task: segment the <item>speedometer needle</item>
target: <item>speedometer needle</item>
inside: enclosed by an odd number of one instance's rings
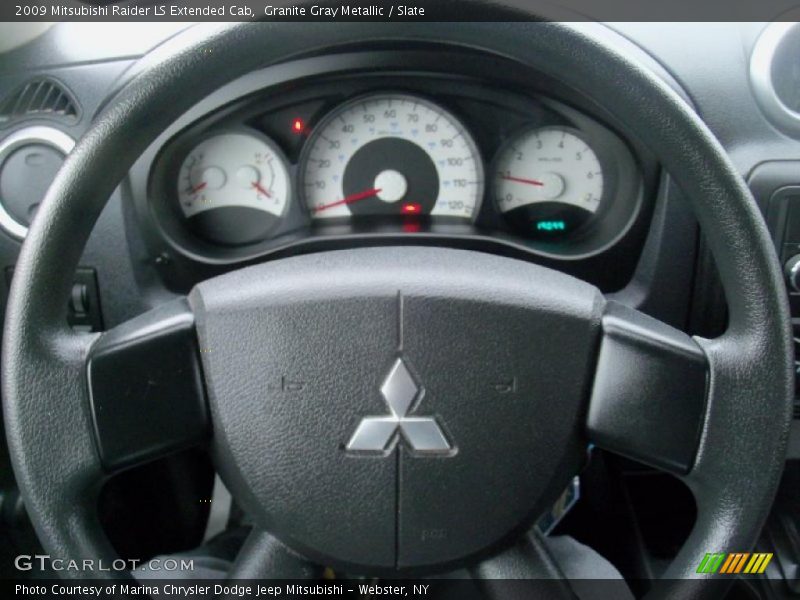
[[[272,197],[270,193],[258,182],[254,182],[250,185],[258,192],[269,198],[271,198]]]
[[[505,174],[501,173],[500,178],[511,181],[537,186],[544,186],[544,183],[542,181],[533,179],[528,179],[512,176],[509,174]]]
[[[379,188],[372,188],[347,196],[340,200],[326,204],[321,205],[314,208],[314,212],[318,212],[341,205],[346,205],[350,204],[375,196],[383,190]]]

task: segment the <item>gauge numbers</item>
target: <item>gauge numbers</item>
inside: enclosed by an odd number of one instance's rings
[[[241,206],[269,212],[277,216],[281,215],[289,196],[289,178],[284,163],[270,143],[253,135],[242,133],[225,133],[208,138],[196,146],[184,161],[180,170],[179,195],[182,210],[187,218],[203,211],[226,206]]]
[[[201,141],[185,158],[180,169],[178,184],[178,199],[183,216],[198,234],[212,241],[234,245],[257,241],[276,226],[283,215],[290,197],[290,180],[285,162],[279,151],[270,140],[255,134],[235,132],[219,134]]]
[[[476,145],[461,123],[451,114],[435,104],[417,97],[399,94],[377,94],[355,100],[336,109],[322,121],[309,141],[302,170],[302,188],[309,212],[314,219],[360,216],[393,215],[427,215],[473,219],[477,212],[483,193],[483,167]]]
[[[500,154],[495,164],[494,187],[497,206],[511,224],[531,237],[567,237],[594,219],[600,207],[604,189],[603,170],[597,155],[591,147],[572,130],[562,127],[547,127],[526,132],[514,139]]]

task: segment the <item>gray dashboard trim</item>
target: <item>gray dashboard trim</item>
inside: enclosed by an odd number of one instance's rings
[[[0,164],[17,149],[32,144],[43,144],[58,150],[66,156],[71,152],[75,144],[73,138],[60,130],[44,126],[34,126],[17,130],[8,136],[0,140]],[[6,209],[0,201],[0,227],[16,239],[25,239],[29,228],[16,220]]]
[[[774,87],[772,75],[772,67],[775,55],[786,36],[797,32],[800,24],[789,22],[776,22],[768,25],[761,33],[753,49],[750,60],[749,71],[750,83],[755,97],[765,115],[769,118],[779,127],[789,132],[796,134],[800,133],[800,113],[788,108],[779,97]]]

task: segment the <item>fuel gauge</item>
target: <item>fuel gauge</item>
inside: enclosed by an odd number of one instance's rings
[[[199,143],[185,158],[180,169],[178,185],[178,199],[181,211],[190,229],[208,241],[228,245],[241,245],[261,240],[277,226],[284,214],[290,197],[290,182],[286,162],[278,148],[268,138],[252,133],[235,132],[215,135]]]

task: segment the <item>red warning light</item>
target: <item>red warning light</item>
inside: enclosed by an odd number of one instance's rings
[[[422,209],[421,205],[416,203],[407,203],[402,206],[401,211],[404,214],[420,214]]]
[[[305,125],[304,121],[300,118],[295,118],[292,122],[292,131],[296,134],[302,134],[305,130]]]

